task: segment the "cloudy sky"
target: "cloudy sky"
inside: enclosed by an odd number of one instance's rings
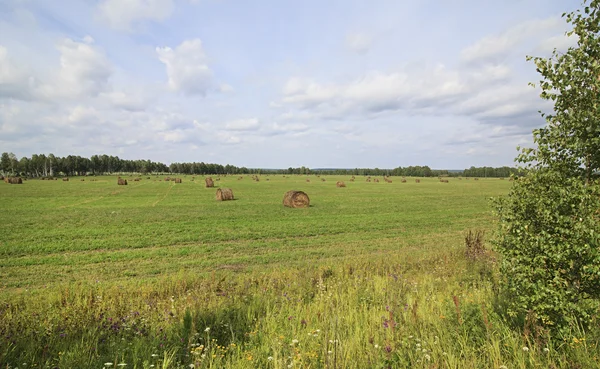
[[[105,153],[128,159],[148,159],[165,162],[200,161],[262,168],[313,167],[391,167],[415,165],[455,169],[476,166],[513,165],[517,145],[531,144],[531,130],[544,124],[537,111],[550,108],[527,83],[540,80],[532,63],[525,60],[526,55],[549,56],[553,48],[565,49],[576,42],[563,34],[569,28],[560,14],[580,7],[580,0],[371,0],[289,1],[205,0],[0,0],[0,151],[13,151],[18,157],[39,153],[89,155]]]

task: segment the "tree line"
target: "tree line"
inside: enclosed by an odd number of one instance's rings
[[[517,169],[508,167],[493,168],[489,167],[473,167],[460,171],[434,170],[427,166],[417,166],[399,167],[392,169],[368,168],[340,169],[311,169],[303,166],[296,168],[290,167],[286,169],[269,169],[238,167],[233,165],[223,165],[214,163],[194,162],[166,164],[149,160],[130,160],[122,159],[117,156],[103,155],[94,155],[89,158],[72,155],[61,157],[50,154],[34,154],[30,157],[17,158],[13,153],[3,152],[0,158],[0,171],[5,175],[18,175],[31,177],[98,175],[120,173],[138,173],[142,174],[155,173],[189,174],[198,175],[219,175],[230,174],[234,175],[253,174],[287,174],[308,175],[312,174],[335,175],[378,176],[434,177],[441,176],[456,177],[460,176],[471,177],[508,177],[512,174],[517,173]]]

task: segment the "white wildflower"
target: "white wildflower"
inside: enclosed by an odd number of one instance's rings
[[[524,347],[521,349],[525,352],[528,352],[529,350],[529,348],[528,347]]]
[[[204,328],[206,329],[203,331],[208,332],[210,331],[210,327],[206,327],[208,328]]]

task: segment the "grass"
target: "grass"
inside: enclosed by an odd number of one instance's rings
[[[501,368],[598,368],[597,332],[575,332],[564,339],[527,335],[505,316],[497,291],[497,270],[493,258],[483,257],[472,260],[464,256],[464,236],[468,230],[491,231],[494,227],[487,199],[507,193],[510,182],[496,179],[466,180],[451,179],[447,184],[434,179],[368,183],[360,176],[352,183],[345,177],[328,176],[326,183],[313,178],[308,184],[303,176],[262,176],[259,183],[237,176],[223,177],[214,185],[232,188],[236,201],[215,202],[215,189],[205,189],[203,177],[182,176],[183,184],[152,178],[117,187],[115,177],[100,177],[95,181],[27,181],[22,185],[1,185],[0,240],[0,367],[79,368],[96,367],[163,368]],[[282,206],[283,193],[291,189],[305,190],[312,200],[310,209],[289,209]],[[336,188],[337,180],[346,181],[347,188]]]

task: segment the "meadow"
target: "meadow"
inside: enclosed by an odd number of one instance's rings
[[[573,331],[569,337],[557,338],[526,322],[514,321],[504,314],[498,283],[496,257],[491,251],[474,259],[465,256],[465,233],[470,230],[484,230],[488,240],[495,226],[488,199],[506,194],[511,184],[509,180],[450,178],[447,184],[435,178],[407,179],[406,184],[392,176],[392,183],[367,183],[362,176],[350,183],[348,176],[288,176],[262,175],[259,182],[236,176],[221,177],[214,185],[233,189],[235,201],[215,202],[215,188],[204,188],[204,177],[180,176],[182,183],[167,182],[154,175],[118,186],[116,176],[72,178],[68,182],[29,180],[22,185],[0,185],[0,367],[73,368],[574,368],[598,368],[598,332]],[[305,210],[282,207],[283,194],[290,189],[303,190],[310,196],[311,206]],[[337,188],[335,182],[345,181],[347,188]]]

